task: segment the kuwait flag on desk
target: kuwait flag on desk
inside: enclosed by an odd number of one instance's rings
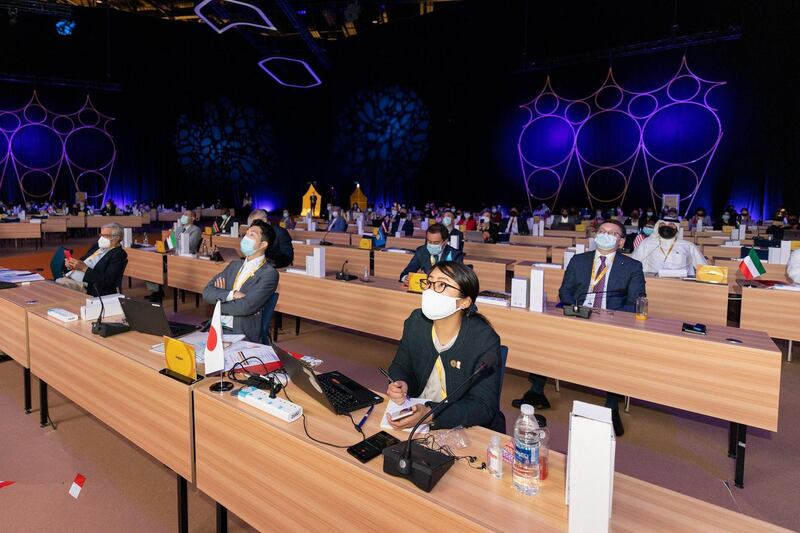
[[[739,269],[747,280],[751,280],[764,274],[766,271],[757,255],[756,251],[751,248],[748,255],[742,259],[739,265]]]
[[[174,230],[170,230],[170,232],[169,236],[165,239],[165,243],[168,250],[172,250],[176,248],[177,244],[177,241],[176,236]]]

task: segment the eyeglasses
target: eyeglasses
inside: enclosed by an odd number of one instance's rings
[[[429,288],[433,288],[434,291],[438,293],[443,293],[447,287],[451,288],[461,293],[461,291],[459,288],[440,280],[430,280],[429,278],[425,278],[420,281],[420,286],[423,290],[427,290]]]
[[[616,232],[611,232],[603,230],[599,230],[601,231],[597,231],[598,236],[599,235],[602,234],[606,234],[611,235],[619,239],[623,237],[618,233]]]

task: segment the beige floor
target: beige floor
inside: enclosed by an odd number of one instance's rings
[[[58,428],[39,429],[38,412],[26,416],[22,411],[21,367],[13,362],[0,363],[0,480],[14,480],[15,484],[0,490],[0,532],[99,531],[175,531],[176,485],[173,473],[54,391],[51,395],[51,415]],[[727,426],[724,422],[634,401],[631,412],[622,416],[627,430],[617,446],[617,470],[678,491],[799,531],[800,527],[800,494],[797,483],[800,466],[800,416],[794,407],[800,399],[800,371],[797,364],[784,363],[780,431],[775,434],[752,430],[748,435],[746,489],[733,489],[733,461],[726,456]],[[294,336],[294,320],[287,318],[279,342],[287,349],[316,356],[326,361],[323,369],[339,369],[371,388],[383,389],[386,382],[376,367],[389,365],[397,344],[369,336],[304,322],[299,336]],[[573,399],[602,403],[600,394],[564,383],[559,394],[548,384],[547,393],[554,407],[541,413],[547,416],[552,433],[552,448],[563,452],[566,448],[568,415]],[[191,532],[215,531],[213,501],[190,487],[189,514]],[[508,371],[501,400],[510,432],[517,413],[509,404],[528,387],[524,374]],[[194,307],[194,298],[188,297],[178,313],[184,321],[209,316],[209,306]],[[68,497],[67,490],[77,472],[88,478],[79,499]],[[231,515],[231,531],[245,531],[248,527]],[[141,284],[135,284],[132,295],[143,295]]]

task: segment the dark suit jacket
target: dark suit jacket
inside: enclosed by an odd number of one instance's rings
[[[220,215],[216,220],[220,233],[230,233],[230,229],[235,217],[229,216],[227,220],[225,220]]]
[[[331,222],[328,228],[328,231],[333,232],[347,232],[348,225],[344,218],[340,216],[333,220]]]
[[[94,298],[98,293],[101,295],[115,294],[120,286],[127,263],[127,254],[121,246],[117,246],[108,251],[93,268],[87,268],[83,280],[87,285],[87,294]],[[81,259],[84,260],[94,253],[98,248],[96,242]]]
[[[606,308],[610,310],[619,310],[629,312],[635,312],[635,306],[636,298],[645,294],[645,281],[641,262],[624,255],[618,250],[615,256],[606,288],[607,291],[617,291],[606,295]],[[595,251],[591,251],[576,255],[571,259],[565,273],[563,281],[559,291],[559,300],[565,305],[573,305],[578,299],[580,304],[586,299],[585,295],[589,289],[595,255]]]
[[[401,229],[400,226],[400,219],[396,218],[392,223],[392,235],[390,236],[395,236],[398,231],[402,231],[406,237],[412,237],[413,235],[414,227],[412,222],[410,219],[406,219]]]
[[[407,266],[400,275],[400,279],[412,272],[417,272],[421,270],[427,274],[429,274],[432,268],[431,261],[431,255],[428,251],[426,245],[417,248],[412,258]],[[441,259],[437,259],[437,262],[442,261],[454,261],[463,263],[464,254],[460,251],[452,248],[446,244],[441,255]]]
[[[243,264],[244,260],[236,260],[228,264],[222,273],[213,277],[203,291],[203,299],[210,304],[215,304],[217,300],[221,301],[221,314],[233,316],[233,333],[244,334],[249,342],[259,342],[261,330],[261,311],[268,300],[276,290],[279,279],[279,274],[269,263],[265,264],[255,272],[254,276],[245,281],[240,290],[247,295],[243,298],[229,301],[225,301],[234,284],[236,276]],[[225,289],[215,288],[214,281],[221,276],[225,279]]]
[[[291,237],[288,231],[276,224],[271,224],[276,234],[276,238],[268,247],[265,254],[268,260],[276,268],[283,268],[292,264],[294,255],[293,246],[291,241]]]
[[[433,322],[424,316],[420,309],[415,309],[405,322],[402,337],[394,359],[388,371],[393,380],[401,380],[407,383],[409,396],[418,397],[423,391],[438,355],[442,356],[447,392],[452,393],[465,382],[481,362],[485,362],[493,369],[479,377],[434,418],[434,427],[439,429],[456,427],[483,426],[499,432],[505,432],[505,420],[499,406],[501,382],[500,338],[486,321],[476,316],[464,317],[457,339],[451,348],[438,354],[433,345],[431,333]],[[435,407],[439,402],[425,402],[430,407]]]

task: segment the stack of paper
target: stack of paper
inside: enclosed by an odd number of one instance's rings
[[[30,271],[10,270],[2,270],[0,273],[0,281],[14,283],[20,283],[38,281],[43,281],[44,279],[39,273],[31,273]]]

